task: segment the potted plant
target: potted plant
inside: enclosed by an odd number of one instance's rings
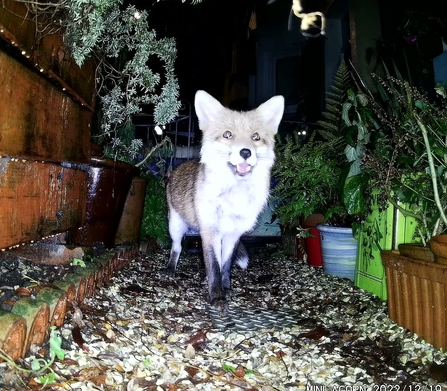
[[[334,174],[336,163],[327,159],[323,143],[314,141],[313,138],[306,142],[297,133],[293,135],[287,135],[284,140],[278,140],[277,145],[276,160],[273,172],[275,184],[273,191],[276,202],[275,213],[279,218],[283,233],[283,237],[289,233],[294,240],[298,234],[302,238],[312,237],[307,233],[314,227],[303,227],[303,222],[313,214],[322,216],[332,205],[336,196],[337,188],[337,180]],[[321,258],[316,250],[318,258],[309,263],[321,266]],[[318,233],[314,229],[311,234],[319,240]],[[292,239],[293,247],[297,246]]]
[[[348,234],[349,247],[352,253],[349,278],[354,278],[354,274],[356,251],[356,241],[353,237],[352,230],[352,216],[348,213],[342,198],[343,189],[347,189],[345,194],[349,193],[348,185],[344,185],[346,180],[342,179],[343,186],[339,186],[342,177],[346,175],[344,168],[345,163],[343,155],[334,153],[334,148],[332,142],[324,141],[315,141],[313,137],[305,143],[296,136],[288,135],[283,142],[278,143],[277,161],[273,172],[276,183],[273,193],[277,200],[276,211],[283,227],[295,229],[299,228],[300,235],[308,238],[309,232],[302,226],[303,221],[315,212],[325,216],[324,224],[317,226],[318,232],[312,232],[324,236],[322,241],[323,265],[326,272],[344,277],[347,277],[346,273],[331,267],[331,259],[327,258],[331,248],[339,242],[340,236]],[[346,252],[348,248],[344,247],[334,250]],[[324,261],[325,255],[328,262]]]
[[[417,226],[415,236],[426,247],[433,237],[445,231],[447,224],[445,210],[447,206],[447,178],[444,174],[447,162],[445,154],[446,145],[447,111],[445,104],[445,88],[440,85],[437,89],[439,93],[436,104],[428,98],[428,94],[413,87],[407,81],[389,76],[386,81],[375,76],[380,84],[381,99],[373,101],[373,108],[376,112],[380,127],[363,162],[363,166],[368,173],[372,186],[379,189],[379,197],[384,201],[389,202],[406,216],[411,216],[416,220]]]
[[[337,147],[333,147],[334,141],[329,142],[327,153],[331,159],[339,162],[337,175],[338,181],[338,189],[339,199],[337,204],[326,212],[326,219],[325,224],[317,226],[320,232],[324,267],[326,273],[354,280],[355,276],[358,247],[357,235],[360,228],[360,220],[365,211],[365,184],[367,180],[360,163],[364,155],[366,146],[369,141],[371,130],[369,125],[373,123],[371,113],[367,108],[368,100],[364,94],[355,92],[351,87],[346,93],[345,99],[341,107],[341,121],[338,126],[337,133],[331,133]]]
[[[437,96],[429,99],[427,94],[415,88],[401,78],[388,77],[385,81],[377,77],[380,85],[381,98],[373,101],[373,106],[380,128],[373,136],[373,141],[363,160],[363,165],[369,176],[372,185],[376,190],[377,202],[384,211],[390,206],[401,216],[412,219],[414,238],[428,253],[430,242],[435,250],[438,235],[444,233],[447,225],[445,210],[447,206],[447,159],[446,154],[447,116],[445,87],[437,86]],[[447,315],[444,303],[446,286],[444,275],[446,265],[428,260],[417,259],[416,247],[412,246],[405,256],[399,251],[382,251],[382,260],[385,270],[389,312],[390,318],[402,326],[414,331],[436,347],[446,348],[445,327]],[[442,256],[433,258],[443,261]]]
[[[325,217],[325,224],[319,226],[319,233],[325,230],[322,242],[323,254],[329,261],[322,264],[328,273],[354,279],[356,243],[352,233],[352,225],[363,206],[362,184],[364,180],[358,163],[369,135],[358,125],[358,121],[349,118],[353,115],[358,115],[360,106],[364,105],[363,96],[356,94],[350,89],[352,84],[350,73],[345,64],[341,63],[336,75],[332,89],[328,94],[326,110],[323,114],[323,120],[319,121],[320,129],[314,132],[306,143],[297,136],[287,136],[284,141],[278,141],[277,162],[274,169],[274,175],[278,183],[273,192],[279,200],[277,212],[283,224],[290,227],[299,226],[301,216],[307,217],[312,213],[323,213]],[[332,244],[337,244],[340,238],[337,232],[335,241],[331,240],[334,231],[341,231],[342,236],[347,232],[352,254],[348,272],[338,270],[338,264],[331,268],[333,258],[329,260],[327,254]],[[345,247],[339,251],[347,252]]]

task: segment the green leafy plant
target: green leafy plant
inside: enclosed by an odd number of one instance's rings
[[[152,239],[156,241],[159,245],[163,247],[167,246],[170,242],[168,230],[168,208],[165,191],[165,181],[163,176],[155,175],[147,175],[148,183],[145,199],[145,203],[142,220],[140,236],[143,240]]]
[[[346,63],[342,61],[339,66],[334,76],[334,80],[330,90],[326,93],[325,109],[322,114],[322,118],[316,122],[318,127],[316,131],[319,137],[330,143],[337,152],[344,144],[344,135],[345,123],[343,119],[343,106],[348,98],[348,91],[352,90],[353,86],[352,78]]]
[[[346,157],[347,164],[340,177],[341,185],[342,202],[348,215],[355,216],[362,216],[366,213],[367,196],[366,192],[368,177],[362,167],[361,163],[366,151],[367,146],[370,142],[371,131],[376,125],[371,108],[368,106],[369,100],[367,96],[361,92],[356,92],[352,89],[349,89],[342,107],[342,118],[344,125],[344,153]]]
[[[25,368],[17,364],[7,355],[0,351],[0,358],[6,362],[15,369],[24,372],[32,374],[37,377],[40,382],[46,384],[53,383],[56,376],[51,367],[53,364],[56,358],[63,360],[65,356],[65,352],[62,348],[62,338],[59,331],[55,326],[51,326],[50,330],[49,347],[49,359],[39,358],[34,358],[31,362],[30,369]]]
[[[337,197],[338,187],[338,179],[334,174],[338,169],[338,163],[328,157],[323,143],[312,140],[305,142],[296,134],[286,136],[285,140],[278,140],[277,144],[276,161],[273,171],[274,177],[277,183],[273,191],[277,204],[275,211],[279,216],[282,225],[287,228],[299,227],[301,217],[305,218],[313,213],[324,213],[333,206]]]
[[[97,0],[93,2],[93,14],[85,15],[85,4],[80,6],[79,0],[70,8],[69,19],[84,21],[70,24],[65,33],[67,47],[80,67],[89,55],[93,55],[97,62],[96,75],[97,92],[100,99],[101,118],[99,135],[97,140],[99,144],[109,144],[113,150],[133,158],[140,152],[143,146],[141,140],[135,138],[131,119],[133,115],[141,111],[142,105],[154,105],[154,122],[158,124],[168,123],[176,116],[180,107],[178,85],[174,70],[174,64],[177,52],[174,39],[170,38],[157,39],[156,32],[149,28],[146,11],[139,11],[133,4],[123,10],[119,8],[121,1],[112,2]],[[156,59],[162,64],[162,74],[149,65]],[[92,4],[91,0],[81,2]]]
[[[425,93],[413,87],[406,81],[389,76],[386,80],[376,77],[380,87],[381,98],[375,101],[373,107],[381,127],[375,138],[379,142],[371,144],[371,148],[364,158],[364,165],[368,172],[372,186],[379,189],[382,203],[390,202],[405,215],[414,217],[418,223],[417,230],[419,239],[425,244],[435,235],[444,232],[447,226],[445,211],[447,204],[447,105],[444,88],[438,86],[438,103],[434,103]]]
[[[321,213],[327,216],[341,215],[346,216],[346,210],[341,203],[340,176],[346,163],[344,152],[346,142],[344,138],[343,104],[347,99],[348,91],[352,84],[351,76],[343,61],[336,72],[333,85],[326,98],[326,109],[322,115],[322,119],[317,122],[319,128],[311,133],[309,140],[305,140],[296,133],[282,138],[278,137],[276,148],[276,159],[273,174],[277,182],[273,192],[277,206],[275,211],[279,216],[281,222],[286,228],[299,227],[301,218],[305,218],[313,213]]]
[[[86,267],[86,262],[79,258],[73,258],[72,265],[75,266]]]
[[[367,191],[369,177],[362,164],[366,151],[371,142],[371,133],[378,128],[370,102],[369,97],[358,88],[347,65],[343,61],[337,70],[331,90],[327,94],[326,109],[322,114],[322,119],[317,122],[318,127],[306,143],[297,136],[287,136],[284,141],[279,140],[277,150],[277,161],[273,172],[278,181],[274,193],[279,200],[277,211],[283,224],[287,226],[297,226],[301,215],[305,218],[312,213],[322,213],[325,217],[325,223],[330,225],[352,227],[356,233],[361,227],[361,222],[367,212],[371,194]]]
[[[320,126],[317,130],[318,136],[324,139],[324,148],[327,159],[333,161],[336,167],[334,174],[338,179],[338,189],[337,202],[325,212],[326,222],[332,225],[352,226],[357,230],[359,226],[358,221],[365,211],[365,176],[361,168],[360,162],[369,139],[370,129],[369,130],[371,114],[366,106],[368,101],[365,95],[354,90],[354,80],[349,69],[344,62],[341,62],[334,79],[331,89],[327,94],[326,103],[326,109],[322,114],[323,119],[316,123]]]

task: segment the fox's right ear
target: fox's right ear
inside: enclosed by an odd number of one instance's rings
[[[195,109],[199,122],[199,126],[201,130],[207,129],[217,118],[221,110],[224,108],[219,101],[203,90],[196,91],[195,100]]]

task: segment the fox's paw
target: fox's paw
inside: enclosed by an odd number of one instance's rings
[[[231,301],[235,296],[235,292],[230,288],[225,288],[225,296],[227,301]]]
[[[162,268],[162,273],[167,276],[171,276],[175,275],[176,269],[176,268],[168,264],[168,265],[165,266],[163,270]]]
[[[226,311],[228,308],[228,303],[226,297],[226,290],[216,286],[214,289],[210,289],[209,292],[210,304],[213,309],[220,311]]]
[[[225,299],[227,298],[216,298],[210,301],[210,303],[211,307],[216,311],[222,313],[226,313],[228,310],[228,301]]]

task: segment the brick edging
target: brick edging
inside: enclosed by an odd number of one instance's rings
[[[112,277],[114,273],[128,264],[139,252],[138,245],[129,247],[122,247],[106,253],[100,257],[94,258],[86,267],[65,276],[63,280],[52,282],[57,288],[43,287],[35,297],[26,297],[18,300],[14,305],[11,312],[0,310],[0,348],[15,361],[25,357],[28,353],[31,345],[40,345],[48,338],[50,326],[59,326],[63,324],[66,313],[74,300],[79,304],[83,302],[86,297],[93,295],[95,289],[101,287]]]

